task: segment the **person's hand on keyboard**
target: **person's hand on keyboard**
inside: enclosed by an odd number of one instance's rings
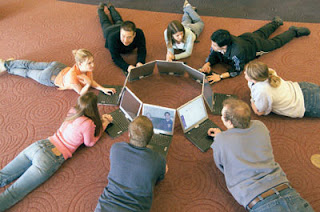
[[[209,128],[207,134],[208,132],[208,136],[213,137],[214,137],[218,134],[222,132],[221,131],[219,128]]]

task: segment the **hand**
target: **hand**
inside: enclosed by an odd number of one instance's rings
[[[208,76],[207,75],[207,79],[210,83],[210,84],[220,81],[221,79],[220,75],[213,73],[212,75]]]
[[[210,73],[211,71],[211,66],[210,62],[208,62],[204,64],[201,69],[198,69],[202,72],[205,73]]]
[[[135,69],[135,66],[131,65],[130,64],[127,70],[129,74],[134,67]]]
[[[91,85],[92,82],[90,78],[87,76],[83,74],[79,75],[77,77],[80,83],[85,84]]]
[[[103,114],[102,116],[102,120],[105,122],[107,122],[112,123],[113,119],[111,115],[107,114]]]
[[[218,134],[221,133],[221,130],[218,128],[209,128],[207,134],[208,132],[208,136],[214,137]]]
[[[168,165],[166,163],[166,172],[165,173],[169,172],[168,171]]]
[[[143,63],[139,62],[136,64],[136,68],[137,67],[143,66]]]
[[[175,58],[174,54],[169,51],[168,51],[166,55],[166,61],[172,62]]]
[[[106,94],[107,95],[112,95],[117,92],[116,91],[114,88],[113,88],[102,88],[102,92]]]

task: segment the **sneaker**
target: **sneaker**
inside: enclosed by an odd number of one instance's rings
[[[114,5],[109,1],[106,5],[108,9]]]
[[[195,12],[197,9],[197,8],[191,5],[188,1],[189,0],[185,0],[183,7],[184,8],[190,5]]]
[[[5,62],[5,60],[1,59],[0,60],[0,74],[8,70],[6,69],[4,64]]]
[[[306,36],[310,34],[310,30],[309,29],[305,27],[300,27],[292,26],[288,29],[291,30],[292,30],[296,32],[296,37]]]
[[[279,26],[283,25],[283,21],[279,16],[275,16],[272,21],[278,25]]]
[[[320,168],[320,154],[315,154],[311,156],[311,160],[312,164],[318,168]]]

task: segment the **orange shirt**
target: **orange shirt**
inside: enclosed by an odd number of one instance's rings
[[[76,65],[75,64],[72,68],[68,67],[67,67],[60,71],[60,72],[57,76],[54,82],[55,85],[59,87],[60,90],[71,89],[72,89],[72,84],[78,84],[82,86],[83,87],[84,85],[78,79],[78,75],[82,75],[83,74],[92,79],[92,72],[90,72],[82,73]]]

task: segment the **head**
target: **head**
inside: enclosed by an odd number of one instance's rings
[[[169,112],[165,112],[164,116],[165,114],[165,119],[168,121],[171,119],[170,114]]]
[[[128,128],[130,140],[130,144],[131,144],[138,147],[146,147],[148,144],[153,135],[153,125],[149,118],[145,116],[138,116],[130,123]]]
[[[76,63],[81,72],[84,72],[93,71],[94,67],[94,63],[93,54],[89,51],[85,49],[76,49],[78,50],[73,50],[72,52],[74,56],[75,60]]]
[[[268,79],[269,84],[273,87],[277,87],[280,85],[281,81],[279,77],[275,75],[275,73],[274,71],[269,69],[267,65],[261,62],[257,61],[252,61],[245,65],[244,71],[245,77],[247,81],[257,82],[261,82],[266,80]]]
[[[179,21],[175,20],[171,22],[170,22],[167,28],[167,36],[169,43],[170,46],[172,46],[172,43],[176,42],[179,43],[183,41],[184,41],[185,31],[185,29],[183,25]]]
[[[97,105],[97,96],[92,92],[88,92],[78,97],[76,106],[75,107],[76,113],[71,115],[66,118],[66,121],[72,121],[79,117],[84,116],[92,120],[96,126],[95,131],[95,136],[99,135],[102,129],[102,123],[100,117],[100,116]]]
[[[220,29],[216,31],[211,35],[211,42],[212,40],[211,47],[214,51],[223,53],[223,55],[226,51],[228,46],[231,45],[232,42],[230,33],[226,30]]]
[[[248,104],[247,105],[244,101],[237,99],[229,98],[223,102],[223,105],[222,114],[221,118],[224,124],[228,129],[233,128],[247,129],[250,125],[251,117],[251,110]]]
[[[128,46],[132,43],[136,35],[136,27],[134,23],[130,21],[127,21],[123,22],[120,28],[120,39],[123,44],[123,45]]]

